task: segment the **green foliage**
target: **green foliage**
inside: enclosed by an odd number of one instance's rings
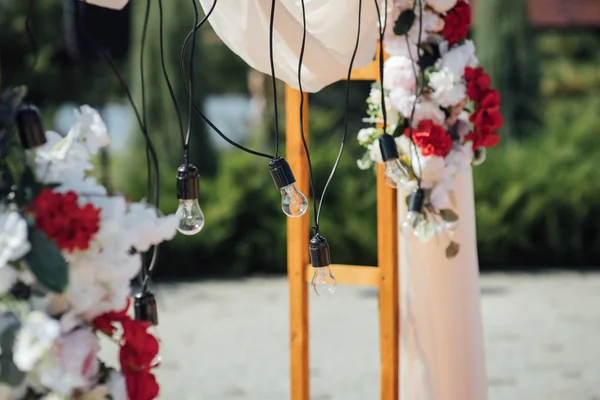
[[[488,265],[595,265],[600,258],[600,204],[597,200],[600,189],[597,155],[600,151],[600,122],[597,111],[600,107],[600,95],[582,99],[578,102],[571,101],[569,107],[563,102],[552,103],[546,111],[544,128],[541,133],[520,143],[509,143],[504,147],[491,150],[486,162],[475,170],[478,245],[481,262]]]
[[[31,229],[29,233],[29,241],[31,245],[31,249],[25,257],[28,267],[35,276],[40,284],[49,290],[57,293],[61,293],[66,289],[68,282],[68,266],[60,251],[53,241],[47,237],[45,233],[37,229]]]
[[[25,377],[25,373],[19,370],[13,362],[13,347],[18,332],[21,326],[16,316],[13,313],[5,312],[0,315],[0,383],[15,387],[21,384]]]
[[[477,27],[475,31],[475,42],[477,46],[477,55],[482,65],[490,75],[492,79],[492,84],[500,93],[502,97],[501,107],[504,120],[504,126],[500,133],[505,137],[524,137],[538,130],[540,121],[538,105],[539,93],[539,60],[536,50],[533,34],[529,26],[527,14],[527,2],[520,0],[485,0],[477,3]]]

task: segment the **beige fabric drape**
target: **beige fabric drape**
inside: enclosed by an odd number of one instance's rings
[[[307,33],[305,51],[303,59],[302,81],[303,89],[307,92],[316,92],[328,85],[346,76],[354,48],[358,22],[358,1],[338,0],[305,0]],[[270,76],[269,43],[269,29],[271,0],[219,0],[208,20],[216,33],[230,49],[252,67]],[[275,76],[298,90],[297,70],[303,30],[301,1],[297,0],[277,0],[275,8],[274,39],[274,54]],[[373,0],[362,0],[361,37],[353,68],[357,68],[367,65],[375,57],[378,29],[376,9]],[[205,12],[209,11],[215,0],[199,0]]]
[[[454,209],[461,217],[454,239],[462,245],[459,254],[452,260],[446,260],[445,250],[449,240],[445,237],[435,237],[423,245],[417,238],[406,238],[399,234],[400,290],[400,391],[402,400],[487,400],[487,390],[478,273],[472,172],[470,168],[458,177],[454,193],[456,202]],[[407,212],[404,196],[399,193],[398,202],[400,222]]]

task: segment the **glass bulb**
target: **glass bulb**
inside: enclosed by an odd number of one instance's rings
[[[337,282],[332,274],[329,266],[326,267],[314,268],[314,273],[311,285],[317,295],[324,296],[331,295],[335,293]]]
[[[181,199],[179,202],[179,206],[176,213],[179,219],[177,230],[184,235],[193,235],[201,231],[205,222],[204,215],[200,207],[197,199]]]
[[[295,184],[289,184],[291,185],[285,186],[280,189],[282,197],[282,209],[285,214],[290,217],[295,218],[302,216],[306,212],[308,208],[308,202],[306,198],[297,188]]]
[[[400,162],[399,159],[391,159],[385,162],[385,170],[384,174],[386,183],[389,187],[394,188],[400,188],[405,186],[409,183],[408,173],[404,167]]]
[[[403,234],[411,234],[417,236],[418,234],[417,229],[416,229],[419,224],[424,218],[423,214],[415,211],[409,211],[401,225],[401,230]]]

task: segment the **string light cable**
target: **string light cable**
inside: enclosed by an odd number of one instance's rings
[[[309,244],[309,252],[314,272],[311,285],[318,295],[329,295],[334,293],[337,283],[330,269],[331,261],[330,247],[325,237],[320,234],[319,223],[322,208],[327,190],[334,176],[342,156],[347,138],[349,119],[351,74],[360,42],[362,7],[362,0],[358,0],[358,15],[356,40],[349,66],[346,80],[344,122],[343,133],[339,150],[337,156],[318,203],[314,183],[313,172],[310,154],[304,131],[303,111],[304,107],[304,93],[302,87],[302,65],[305,49],[307,29],[306,18],[305,0],[301,0],[303,27],[303,34],[298,67],[298,81],[301,98],[300,105],[300,131],[309,169],[309,178],[313,200],[313,216],[314,222],[313,227],[314,235]]]

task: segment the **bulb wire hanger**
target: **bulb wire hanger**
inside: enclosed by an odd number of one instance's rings
[[[303,111],[304,105],[304,94],[302,86],[302,65],[305,49],[307,30],[306,17],[305,0],[301,0],[303,25],[303,34],[299,58],[298,71],[298,77],[299,89],[301,97],[300,104],[300,130],[304,149],[307,159],[309,171],[309,178],[313,201],[313,230],[315,235],[319,235],[319,223],[323,204],[327,190],[334,176],[342,156],[347,138],[349,121],[349,112],[350,106],[349,102],[350,94],[351,75],[354,63],[360,42],[362,7],[362,0],[358,0],[359,3],[356,40],[348,70],[346,83],[345,94],[344,127],[340,147],[335,161],[320,198],[318,202],[314,182],[313,170],[309,150],[304,131]],[[271,61],[273,55],[271,52]]]

